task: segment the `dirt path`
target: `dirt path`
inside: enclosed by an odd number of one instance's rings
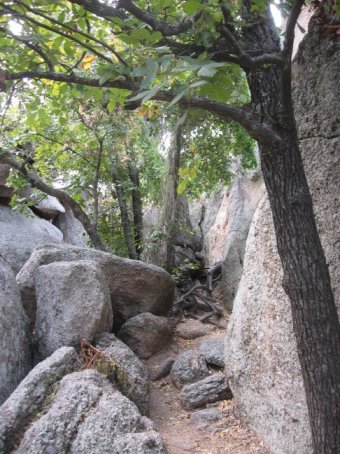
[[[167,447],[169,454],[184,454],[188,453],[209,454],[220,454],[224,453],[237,454],[269,454],[255,434],[240,421],[237,409],[233,400],[209,404],[204,410],[189,411],[183,410],[180,405],[179,398],[180,390],[175,387],[168,376],[160,381],[151,383],[150,417],[155,423]],[[183,339],[176,332],[172,342],[167,349],[152,357],[148,363],[151,374],[170,356],[174,357],[180,352],[198,347],[203,340],[215,338],[224,338],[225,330],[210,325],[210,333],[192,340]],[[212,373],[216,373],[215,369]]]

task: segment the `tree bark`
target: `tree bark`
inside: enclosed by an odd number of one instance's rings
[[[93,225],[96,230],[97,230],[98,225],[99,211],[99,193],[98,188],[100,175],[100,171],[103,149],[103,139],[102,139],[100,140],[99,141],[99,146],[96,165],[95,170],[93,185]]]
[[[112,180],[114,184],[115,191],[117,195],[120,212],[121,219],[123,232],[124,237],[126,246],[128,251],[129,258],[136,260],[138,259],[137,251],[136,250],[132,233],[132,228],[129,216],[124,190],[122,186],[120,177],[119,172],[115,165],[113,165],[111,170]]]
[[[98,228],[99,206],[99,193],[98,188],[100,173],[100,168],[102,160],[103,148],[103,139],[102,139],[100,140],[99,141],[99,146],[97,158],[96,167],[94,172],[93,189],[93,225],[96,230]]]
[[[248,73],[248,80],[252,98],[252,108],[262,121],[270,123],[280,138],[269,138],[259,142],[262,171],[272,211],[279,255],[283,266],[283,287],[291,302],[294,332],[296,337],[298,354],[305,388],[315,454],[335,454],[340,450],[340,327],[326,261],[317,230],[313,210],[312,201],[304,172],[297,134],[291,94],[291,74],[290,59],[283,68],[273,65],[268,68],[260,67]],[[246,29],[244,34],[249,44],[254,42],[261,48],[271,46],[271,51],[278,51],[279,43],[270,18]]]
[[[311,198],[304,173],[303,166],[296,134],[293,132],[282,139],[281,143],[275,143],[262,146],[260,150],[263,174],[273,215],[278,251],[282,262],[284,275],[283,286],[291,302],[293,325],[297,343],[297,348],[302,371],[313,438],[314,452],[318,454],[334,454],[339,452],[340,440],[339,422],[340,418],[340,327],[331,286],[329,272],[318,234],[314,218]]]
[[[165,236],[165,261],[164,268],[170,273],[172,272],[175,262],[175,252],[176,214],[177,191],[178,183],[178,173],[180,165],[181,141],[181,137],[182,131],[180,126],[174,131],[169,151],[169,168],[167,178],[165,185],[165,190],[163,202],[163,209],[162,222],[164,226]]]
[[[132,203],[133,217],[134,239],[135,246],[138,258],[139,259],[143,250],[143,207],[141,195],[140,190],[140,186],[139,173],[137,168],[135,162],[130,162],[128,165],[129,176],[132,186],[131,193]]]

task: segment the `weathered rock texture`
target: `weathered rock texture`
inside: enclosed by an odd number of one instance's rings
[[[232,399],[232,394],[230,388],[224,375],[220,374],[215,374],[195,383],[186,385],[182,389],[180,397],[181,404],[185,410],[192,410],[196,408],[204,407],[206,404],[216,402],[220,400]]]
[[[230,265],[230,271],[233,272],[233,268],[243,262],[243,258],[246,239],[250,224],[252,218],[258,203],[263,196],[264,188],[263,182],[261,176],[258,172],[247,172],[236,177],[230,189],[224,188],[217,192],[209,199],[205,203],[205,213],[202,228],[204,239],[203,250],[208,267],[220,261],[225,261],[226,270],[229,271],[228,263],[234,261]]]
[[[80,363],[76,351],[71,347],[62,347],[51,356],[44,361],[38,364],[25,378],[0,408],[0,452],[5,453],[10,452],[18,437],[24,428],[41,410],[45,401],[53,392],[57,383],[62,377],[80,367]]]
[[[158,433],[154,430],[152,422],[145,417],[141,416],[136,406],[112,386],[113,385],[95,370],[87,370],[80,372],[75,372],[65,376],[49,399],[44,401],[44,412],[39,414],[22,435],[18,437],[19,447],[12,452],[23,454],[36,454],[40,453],[61,454],[71,453],[78,454],[113,453],[120,454],[126,452],[145,454],[162,454],[166,451]]]
[[[35,281],[37,300],[37,305],[35,330],[40,358],[45,358],[62,346],[71,346],[78,347],[83,339],[91,342],[96,334],[107,331],[111,331],[113,322],[112,309],[109,290],[105,277],[98,263],[90,260],[81,260],[74,262],[56,262],[45,265],[39,266],[36,273]]]
[[[57,198],[52,196],[47,195],[46,197],[41,200],[37,203],[36,203],[34,207],[36,214],[45,219],[50,220],[54,219],[59,213],[65,213],[65,208],[61,204]]]
[[[9,265],[0,257],[0,406],[15,388],[23,377],[29,372],[30,366],[30,358],[28,332],[28,320],[23,308],[20,297],[20,293],[15,280],[15,277]]]
[[[63,239],[62,233],[54,226],[48,222],[35,216],[27,217],[19,213],[14,212],[11,208],[0,205],[0,250],[2,255],[11,266],[16,275],[29,258],[34,248],[43,242],[52,242],[61,243]]]
[[[203,251],[206,266],[210,267],[218,262],[223,261],[222,274],[223,301],[226,307],[231,310],[233,302],[243,270],[243,260],[248,232],[256,208],[264,193],[264,185],[260,172],[239,171],[230,188],[223,188],[216,192],[207,200],[192,204],[191,211],[194,227],[201,229],[203,236]],[[203,210],[204,214],[199,216],[198,212]],[[197,222],[201,223],[199,228]]]
[[[268,200],[264,199],[261,203],[254,217],[247,242],[243,275],[235,301],[226,341],[226,364],[227,376],[234,395],[246,419],[268,444],[273,454],[308,454],[312,452],[310,431],[304,390],[293,330],[290,303],[281,286],[282,270],[278,255]],[[314,30],[300,46],[300,50],[294,68],[294,100],[303,157],[309,186],[311,190],[318,229],[329,266],[336,301],[340,302],[339,247],[339,202],[338,198],[339,169],[339,138],[340,134],[338,77],[340,70],[339,52],[331,33]]]
[[[196,382],[208,376],[209,372],[204,356],[198,352],[194,350],[188,350],[178,355],[171,369],[170,376],[175,385],[179,388],[181,388],[185,385]]]
[[[79,220],[75,218],[73,212],[69,206],[64,206],[64,212],[60,212],[56,218],[53,222],[56,227],[62,232],[64,238],[64,242],[77,246],[82,247],[88,246],[89,242],[89,238],[83,226]]]
[[[191,319],[187,319],[177,325],[176,330],[176,335],[184,339],[188,339],[189,340],[204,336],[211,333],[215,330],[214,326],[202,323],[198,320]]]
[[[104,367],[105,375],[110,381],[117,385],[118,389],[126,396],[135,403],[141,413],[143,414],[147,413],[149,400],[149,379],[147,369],[130,348],[112,334],[110,333],[103,333],[96,338],[96,347],[100,350],[104,352],[104,357],[101,361]]]
[[[204,341],[200,344],[199,351],[205,358],[206,362],[211,365],[222,368],[224,367],[224,339],[217,338],[215,339],[209,339]]]
[[[24,305],[31,306],[35,304],[35,280],[36,272],[39,266],[62,261],[68,261],[91,260],[97,262],[104,274],[110,291],[115,326],[119,328],[123,322],[136,315],[143,312],[150,312],[160,316],[168,313],[172,305],[174,294],[175,282],[167,272],[156,266],[137,261],[121,258],[111,254],[96,250],[67,245],[46,244],[35,249],[29,260],[21,270],[17,277],[17,281],[21,292]]]
[[[150,313],[142,313],[130,319],[123,325],[118,334],[118,337],[125,342],[141,359],[147,359],[166,346],[169,341],[173,331],[174,325],[168,318],[156,316]]]

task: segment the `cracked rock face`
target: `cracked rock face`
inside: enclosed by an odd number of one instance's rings
[[[226,373],[235,399],[248,423],[266,442],[273,454],[308,454],[312,452],[310,429],[304,389],[293,330],[290,303],[282,287],[282,267],[277,251],[276,242],[268,199],[266,197],[260,204],[255,214],[247,241],[243,274],[234,304],[234,308],[228,329],[226,343]],[[328,264],[336,303],[340,301],[339,234],[339,209],[338,188],[340,176],[339,161],[340,130],[338,81],[340,69],[339,51],[330,33],[322,34],[315,28],[301,44],[299,53],[294,64],[294,101],[302,155],[308,183],[312,195],[317,226]]]
[[[39,356],[44,359],[62,346],[69,346],[78,347],[83,339],[91,342],[95,335],[112,329],[113,319],[109,290],[105,277],[100,267],[95,261],[85,260],[81,260],[74,262],[56,262],[38,267],[36,277],[37,310],[35,328],[38,346]]]
[[[29,372],[30,366],[30,356],[28,334],[28,320],[22,305],[19,291],[11,267],[0,256],[0,405],[8,397],[23,377]]]
[[[0,426],[1,453],[36,454],[46,453],[53,454],[110,454],[114,453],[165,454],[166,450],[159,434],[155,431],[152,421],[140,414],[135,404],[117,390],[105,377],[95,370],[89,369],[79,372],[72,372],[72,368],[80,366],[74,348],[63,347],[35,368],[0,409],[0,414],[7,423]],[[31,406],[27,405],[31,401]]]
[[[135,403],[141,413],[143,414],[147,413],[149,401],[149,378],[148,371],[146,367],[133,352],[131,349],[111,333],[103,333],[96,338],[96,347],[104,352],[104,357],[108,373],[106,375],[110,381],[114,382],[122,393]]]
[[[35,415],[39,413],[43,407],[45,402],[54,390],[56,385],[65,375],[70,373],[81,366],[76,351],[71,347],[62,347],[48,358],[37,365],[21,382],[10,396],[0,408],[0,452],[3,453],[11,452],[14,442],[20,435],[23,427],[27,426],[29,422],[35,418]]]

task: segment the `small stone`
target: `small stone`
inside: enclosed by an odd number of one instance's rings
[[[207,377],[209,373],[206,362],[203,355],[198,352],[194,350],[189,350],[180,354],[176,359],[172,367],[170,374],[172,380],[177,387],[180,388],[189,383],[197,382],[203,378]]]
[[[176,333],[180,338],[191,340],[209,334],[216,329],[211,325],[205,324],[197,320],[191,319],[179,324],[176,329]]]
[[[208,409],[204,409],[196,411],[191,415],[190,422],[200,427],[205,426],[212,422],[215,422],[221,419],[222,415],[222,413],[219,409],[215,408],[206,408]]]
[[[222,368],[224,367],[224,338],[219,338],[217,339],[211,339],[204,341],[200,345],[199,350],[202,355],[204,355],[205,359],[208,364]]]
[[[222,400],[230,399],[232,398],[232,394],[226,379],[224,375],[220,374],[215,374],[198,382],[184,386],[182,389],[180,399],[183,408],[187,410],[194,410],[192,409],[203,407],[207,404]]]
[[[125,343],[142,359],[148,359],[167,345],[172,334],[174,324],[167,318],[154,315],[146,312],[138,315],[128,320],[122,327],[118,333],[118,337]]]

